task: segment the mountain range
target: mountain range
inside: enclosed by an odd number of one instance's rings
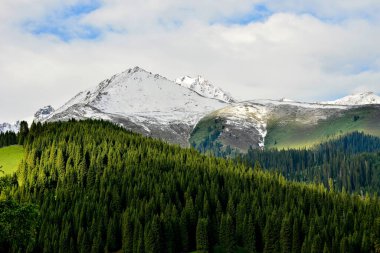
[[[66,121],[70,119],[101,119],[113,122],[132,131],[186,147],[191,145],[201,150],[214,149],[226,150],[230,148],[245,152],[250,148],[283,148],[308,147],[336,136],[355,131],[362,131],[380,137],[380,97],[370,92],[355,94],[333,101],[311,103],[299,102],[288,99],[239,101],[201,76],[194,78],[188,76],[180,77],[173,81],[138,67],[134,67],[103,81],[94,88],[80,92],[61,107],[55,110],[50,106],[43,107],[34,114],[34,122],[41,122]],[[11,129],[10,124],[4,124],[0,127],[0,131]]]

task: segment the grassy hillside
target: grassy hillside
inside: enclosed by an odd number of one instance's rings
[[[352,108],[347,110],[325,111],[315,111],[308,109],[304,111],[298,108],[293,108],[286,106],[279,108],[272,112],[267,121],[267,134],[265,138],[265,148],[268,149],[276,148],[280,149],[303,148],[309,148],[317,144],[336,139],[347,134],[358,131],[367,134],[380,137],[380,107],[375,105]],[[250,133],[248,128],[238,126],[228,125],[228,120],[221,115],[213,113],[200,120],[192,132],[189,141],[191,145],[201,152],[210,152],[216,155],[229,155],[236,150],[242,153],[247,152],[247,146],[257,147],[259,138],[254,131]]]
[[[268,122],[268,133],[265,140],[265,147],[268,148],[306,148],[322,142],[330,140],[351,132],[358,131],[376,136],[380,136],[380,110],[376,107],[361,107],[344,111],[329,118],[323,120],[319,120],[317,124],[305,124],[296,120],[286,121],[280,118],[272,117]]]
[[[210,115],[200,120],[192,132],[189,140],[190,144],[194,147],[198,147],[204,151],[208,150],[218,143],[217,139],[224,128],[222,119]]]
[[[22,146],[14,145],[16,146],[10,146],[2,148],[0,148],[0,167],[3,166],[1,170],[3,170],[5,175],[10,174],[11,174],[16,171],[19,164],[24,154],[24,151]],[[0,176],[4,175],[0,172]]]

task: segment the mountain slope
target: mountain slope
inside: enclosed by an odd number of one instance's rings
[[[314,145],[337,137],[351,132],[358,131],[376,136],[380,136],[380,105],[366,105],[364,106],[347,108],[342,110],[306,111],[305,117],[314,117],[319,113],[322,117],[318,120],[314,122],[308,122],[303,120],[304,118],[297,115],[290,118],[289,117],[285,118],[280,114],[273,114],[268,123],[268,135],[266,139],[266,148],[274,147],[281,148],[297,148],[310,147]]]
[[[41,121],[49,121],[68,120],[72,118],[79,119],[87,119],[87,118],[108,120],[122,125],[128,129],[150,136],[159,138],[188,147],[188,140],[190,132],[198,120],[206,114],[220,108],[224,107],[226,103],[222,101],[205,97],[188,88],[183,87],[157,74],[153,74],[137,67],[124,72],[113,76],[109,79],[105,80],[93,89],[81,92],[60,108]]]
[[[322,245],[326,252],[375,252],[374,247],[378,246],[380,216],[379,199],[375,197],[352,195],[340,191],[328,190],[321,185],[290,182],[279,175],[265,172],[258,166],[252,169],[239,162],[202,155],[191,149],[184,149],[130,133],[107,122],[83,121],[34,125],[25,144],[25,155],[17,173],[4,191],[0,188],[0,194],[9,194],[19,202],[36,203],[40,214],[40,224],[26,242],[27,249],[32,252],[150,252],[193,252],[202,246],[203,252],[290,252],[289,248],[299,252],[321,252]],[[12,240],[10,246],[4,238],[0,242],[0,246],[11,247],[16,251],[23,252],[18,241]],[[3,224],[20,224],[11,219],[3,219]],[[23,228],[27,228],[29,224],[23,224]],[[18,233],[17,228],[12,235]]]
[[[263,148],[266,134],[266,124],[267,108],[263,105],[257,105],[246,102],[241,102],[243,103],[232,104],[221,109],[215,111],[200,120],[191,134],[190,143],[194,146],[200,148],[201,151],[205,151],[220,146],[235,148],[246,151],[251,146],[254,148]]]
[[[359,131],[376,136],[380,136],[380,105],[347,106],[310,103],[304,103],[292,101],[276,100],[254,100],[229,105],[210,114],[203,118],[197,125],[191,135],[190,142],[200,150],[215,149],[222,151],[229,147],[237,149],[241,152],[246,152],[250,147],[255,148],[296,148],[309,147],[344,134]]]

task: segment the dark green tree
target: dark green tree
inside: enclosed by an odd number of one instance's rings
[[[29,131],[28,123],[26,121],[22,121],[21,120],[20,125],[18,136],[18,143],[19,145],[23,145],[25,140],[28,135]]]
[[[199,218],[198,221],[196,231],[196,238],[197,250],[200,251],[208,251],[208,243],[209,245],[208,238],[208,220],[204,218]]]
[[[283,253],[287,253],[291,252],[292,246],[292,226],[291,226],[289,217],[285,216],[282,222],[280,233],[280,238],[281,250]]]
[[[30,252],[35,245],[37,238],[37,230],[39,217],[39,213],[35,205],[27,204],[19,204],[12,200],[0,201],[0,252],[17,251],[16,248],[23,252]]]

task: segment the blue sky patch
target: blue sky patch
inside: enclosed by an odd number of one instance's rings
[[[257,4],[252,7],[251,11],[250,11],[244,15],[226,19],[226,23],[230,24],[234,24],[245,25],[251,23],[257,22],[261,22],[265,20],[273,14],[273,12],[267,8],[267,6],[263,4]]]
[[[67,42],[75,39],[90,40],[95,40],[101,36],[101,31],[94,27],[86,25],[78,25],[73,29],[65,25],[56,25],[40,24],[34,25],[29,23],[27,30],[33,34],[39,36],[47,35],[51,35],[57,37],[61,40]]]
[[[39,20],[29,20],[23,23],[23,29],[37,36],[50,35],[54,36],[63,41],[68,42],[75,39],[88,40],[95,40],[101,36],[101,30],[93,26],[82,24],[80,22],[80,17],[96,10],[101,7],[100,1],[95,0],[84,3],[79,3],[75,5],[67,6],[61,9],[55,10]]]
[[[62,12],[64,17],[68,17],[69,18],[73,16],[79,16],[83,15],[88,14],[96,10],[101,7],[101,5],[99,1],[90,1],[90,3],[84,4],[78,4],[71,6],[66,7]]]

